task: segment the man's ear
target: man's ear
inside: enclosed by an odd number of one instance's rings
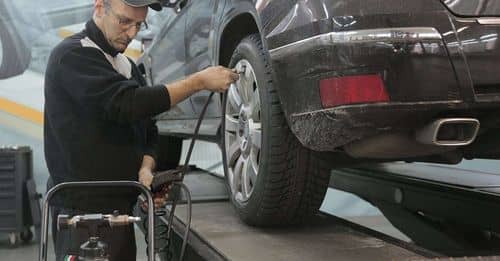
[[[103,0],[95,0],[94,7],[95,11],[95,15],[98,17],[102,17],[105,13],[105,9]]]

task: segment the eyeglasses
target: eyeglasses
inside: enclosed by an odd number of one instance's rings
[[[122,31],[127,31],[131,29],[129,28],[135,27],[136,30],[139,31],[147,30],[148,29],[148,25],[145,21],[139,22],[135,22],[129,18],[123,17],[112,10],[112,8],[107,9],[109,10],[118,21],[119,25],[122,27]]]

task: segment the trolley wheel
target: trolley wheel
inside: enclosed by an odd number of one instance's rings
[[[26,227],[25,230],[20,233],[20,237],[23,242],[26,243],[30,242],[33,238],[33,234],[30,228],[28,227]]]
[[[8,234],[9,238],[10,247],[17,247],[19,243],[19,238],[17,233],[10,233]]]

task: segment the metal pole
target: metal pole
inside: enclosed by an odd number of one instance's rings
[[[39,261],[47,261],[48,226],[49,210],[49,203],[56,192],[62,189],[80,187],[134,187],[142,193],[146,195],[148,206],[148,261],[154,261],[154,207],[153,198],[150,190],[138,182],[134,181],[90,181],[86,182],[73,182],[61,183],[55,186],[47,192],[47,194],[43,204],[42,219],[41,242],[39,252]]]

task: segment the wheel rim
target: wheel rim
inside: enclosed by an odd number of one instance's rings
[[[258,176],[262,138],[261,108],[259,90],[254,71],[252,65],[246,60],[241,60],[236,64],[235,68],[240,69],[245,68],[245,73],[240,75],[240,79],[230,87],[227,94],[225,116],[225,128],[224,132],[225,142],[225,147],[228,181],[234,199],[242,203],[246,202],[252,194]]]

